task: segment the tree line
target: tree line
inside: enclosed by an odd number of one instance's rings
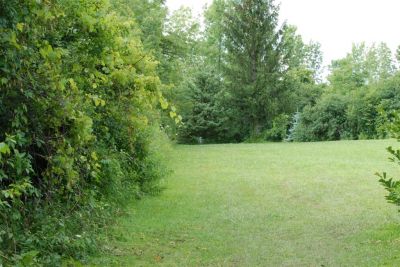
[[[390,135],[384,128],[392,112],[398,110],[397,101],[399,93],[398,52],[396,58],[385,43],[374,44],[369,46],[364,43],[354,44],[352,49],[344,58],[332,61],[327,77],[323,77],[326,72],[323,68],[323,56],[320,43],[314,42],[305,42],[297,32],[296,27],[285,23],[279,25],[279,7],[275,1],[231,1],[215,0],[205,11],[205,25],[203,30],[192,16],[190,10],[183,8],[175,12],[168,19],[168,26],[167,36],[187,52],[176,58],[180,64],[180,79],[164,81],[174,85],[175,91],[167,96],[176,104],[179,113],[183,118],[183,124],[171,130],[170,136],[179,142],[188,143],[206,142],[210,143],[256,141],[316,141],[350,139],[365,139],[384,138]]]

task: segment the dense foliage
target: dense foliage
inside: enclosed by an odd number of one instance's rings
[[[186,100],[177,102],[178,110],[183,115],[184,130],[179,131],[180,140],[184,142],[196,140],[202,140],[206,142],[240,142],[248,140],[268,140],[281,141],[286,135],[289,119],[282,123],[282,118],[288,118],[298,109],[297,104],[304,101],[308,103],[317,90],[309,89],[315,86],[319,78],[322,59],[319,44],[315,43],[305,44],[294,26],[278,24],[279,6],[273,1],[257,0],[235,1],[217,0],[205,12],[206,21],[205,30],[201,37],[187,43],[198,48],[190,55],[198,67],[187,74],[191,83],[185,88],[194,88],[183,94]],[[214,92],[212,108],[214,115],[210,117],[210,105],[197,106],[199,94],[208,94],[205,90]],[[201,123],[203,131],[199,132],[197,128],[193,126],[193,117]],[[197,77],[204,77],[204,73],[210,77],[201,83],[196,82]],[[197,107],[188,109],[180,107],[193,105]],[[280,133],[271,133],[276,130]]]
[[[385,44],[376,45],[369,47],[362,44],[353,46],[353,51],[344,58],[333,62],[331,68],[331,72],[328,77],[329,85],[322,91],[322,95],[313,103],[307,105],[302,109],[300,122],[296,128],[297,133],[295,140],[300,141],[316,141],[350,139],[371,139],[388,137],[390,133],[385,128],[386,114],[399,110],[398,102],[400,85],[400,74],[397,70],[392,54]]]
[[[181,73],[186,73],[180,84],[183,90],[175,91],[174,101],[186,127],[177,131],[180,142],[191,142],[198,140],[209,142],[276,141],[290,140],[295,141],[316,141],[350,139],[388,138],[389,134],[385,129],[383,112],[397,111],[398,86],[399,76],[396,60],[387,45],[383,43],[368,46],[362,43],[354,46],[351,52],[344,58],[332,62],[327,79],[323,78],[321,46],[316,42],[305,43],[292,25],[278,25],[279,8],[274,1],[245,0],[241,1],[217,0],[205,12],[206,23],[204,32],[196,34],[201,38],[181,39],[187,48],[192,47],[194,52],[185,55],[185,61],[192,65],[184,64]],[[214,115],[210,117],[210,105],[198,105],[199,93],[206,94],[203,89],[214,92],[212,108]],[[205,73],[212,73],[208,81],[196,82],[197,78]],[[202,133],[193,125],[193,118],[201,124]],[[296,125],[292,123],[293,116],[297,116]],[[192,31],[186,30],[186,36]],[[193,61],[198,68],[193,68]]]
[[[129,194],[138,196],[156,189],[158,180],[163,174],[152,141],[158,138],[158,105],[167,108],[168,104],[161,94],[161,83],[156,71],[157,63],[144,49],[140,37],[140,31],[134,19],[127,19],[112,11],[107,0],[56,0],[52,1],[16,0],[1,0],[0,5],[0,142],[0,263],[11,264],[15,261],[32,262],[38,257],[43,265],[57,266],[62,257],[81,257],[93,245],[95,229],[101,226],[106,214],[112,212],[113,203]]]

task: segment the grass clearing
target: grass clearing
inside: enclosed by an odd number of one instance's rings
[[[104,266],[341,266],[400,266],[400,217],[394,206],[387,204],[384,198],[385,192],[374,175],[376,171],[387,171],[395,176],[399,172],[387,159],[386,146],[397,144],[392,140],[379,141],[350,141],[315,143],[296,143],[184,146],[176,146],[171,157],[174,173],[168,180],[167,189],[158,197],[147,198],[131,205],[127,213],[112,230],[109,234],[112,238],[103,255],[93,260],[93,264]]]

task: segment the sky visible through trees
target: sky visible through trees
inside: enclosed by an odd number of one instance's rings
[[[365,42],[369,44],[380,42],[386,42],[393,52],[400,42],[400,36],[392,33],[397,32],[397,26],[400,22],[400,18],[397,13],[400,8],[400,2],[396,0],[354,0],[350,1],[346,0],[282,0],[276,2],[281,2],[280,19],[298,27],[298,33],[301,34],[306,41],[311,40],[321,43],[324,56],[324,65],[329,65],[332,60],[344,57],[351,49],[353,43]],[[198,0],[194,1],[180,0],[167,0],[167,5],[172,11],[183,5],[188,6],[194,10],[195,14],[201,14],[204,5],[212,3],[212,0]]]

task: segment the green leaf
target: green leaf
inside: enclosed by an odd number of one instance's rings
[[[163,98],[160,98],[159,101],[162,109],[164,110],[168,109],[169,105],[167,101]]]
[[[0,79],[0,84],[4,85],[8,83],[8,79],[3,77],[3,78]]]
[[[11,153],[10,149],[8,145],[2,142],[1,144],[0,142],[0,154],[9,154]]]
[[[21,263],[22,261],[23,266],[31,266],[35,263],[35,259],[39,254],[39,252],[37,251],[29,251],[31,252],[24,253],[22,256]]]
[[[101,102],[100,100],[101,99],[95,98],[93,100],[95,104],[96,108],[98,106],[100,106]]]
[[[17,23],[16,27],[21,33],[23,31],[24,27],[24,23]]]
[[[78,88],[76,83],[71,77],[69,80],[68,78],[69,85],[70,83],[70,88],[74,91],[78,91]]]
[[[169,114],[171,118],[175,118],[177,116],[176,112],[171,111]]]

